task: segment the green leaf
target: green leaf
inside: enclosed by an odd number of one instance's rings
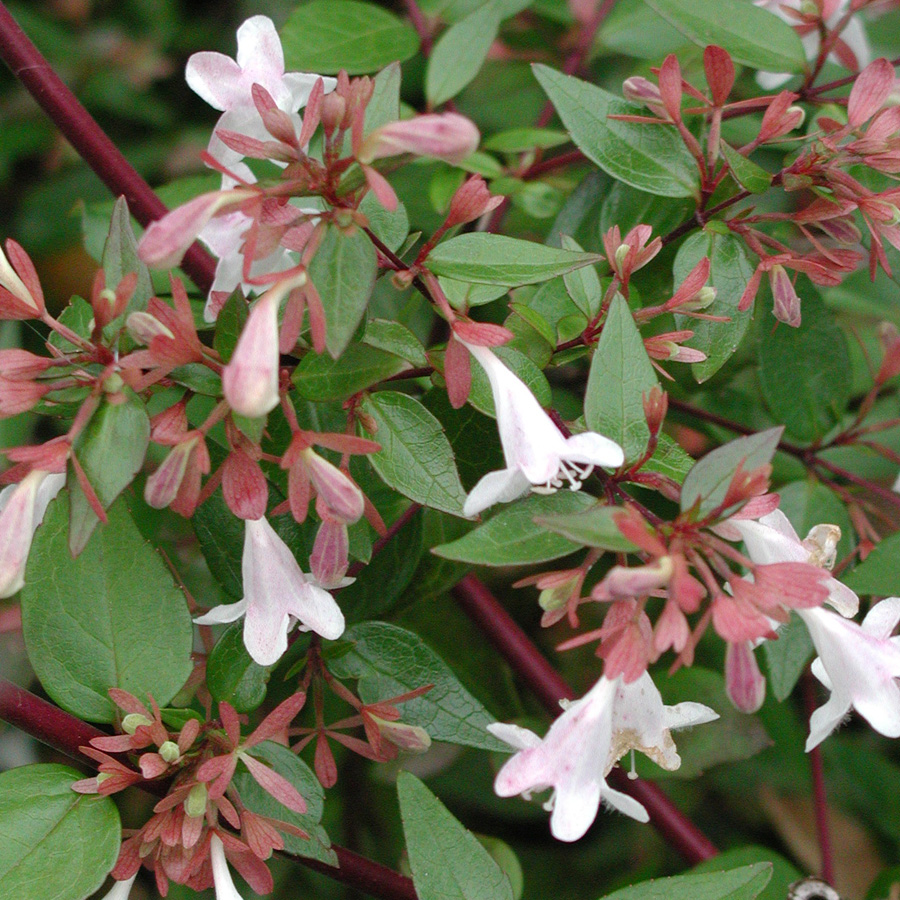
[[[364,135],[400,118],[400,102],[401,68],[398,62],[392,62],[376,75],[374,79],[374,89],[372,97],[365,110],[364,129]],[[364,205],[371,195],[367,194],[363,201]]]
[[[708,359],[692,364],[693,374],[701,384],[718,371],[737,349],[745,334],[752,316],[752,309],[738,311],[738,304],[745,288],[753,273],[753,267],[749,261],[742,241],[734,235],[709,230],[691,236],[680,246],[673,268],[674,284],[679,285],[703,256],[710,259],[709,285],[716,289],[716,299],[703,312],[710,315],[728,317],[728,322],[716,322],[698,319],[676,313],[676,328],[694,330],[694,335],[689,342],[690,346],[706,353]]]
[[[300,397],[315,402],[343,400],[396,374],[409,367],[408,363],[397,355],[367,344],[353,343],[335,360],[327,354],[306,353],[291,377]]]
[[[336,74],[342,67],[351,75],[363,74],[380,69],[393,62],[402,62],[414,55],[419,48],[419,39],[414,29],[390,12],[375,4],[356,0],[313,0],[296,8],[280,30],[287,70]]]
[[[409,220],[405,206],[400,202],[394,211],[389,211],[384,208],[373,192],[368,192],[360,204],[359,209],[368,219],[370,229],[389,249],[396,252],[403,245],[409,234]]]
[[[666,475],[681,485],[694,464],[694,459],[672,438],[662,431],[658,436],[658,442],[656,450],[650,460],[641,468]]]
[[[532,69],[576,144],[587,157],[610,175],[642,191],[666,197],[696,197],[698,193],[698,175],[696,164],[675,130],[662,125],[628,122],[607,118],[611,115],[644,115],[643,108],[620,99],[600,88],[537,63]]]
[[[725,872],[691,874],[651,880],[616,891],[602,900],[754,900],[766,886],[772,875],[772,863],[763,862],[745,866]]]
[[[414,775],[402,771],[397,780],[401,816],[413,880],[419,900],[513,900],[513,892],[508,878],[480,843]]]
[[[366,330],[363,340],[366,344],[406,360],[416,367],[428,367],[428,361],[425,351],[420,340],[404,325],[399,322],[382,319],[376,319],[367,323]]]
[[[585,266],[563,276],[567,293],[578,308],[588,320],[592,320],[600,312],[603,296],[600,280],[596,270],[593,266]],[[562,247],[567,250],[579,252],[583,252],[583,248],[570,236],[562,235]]]
[[[307,812],[300,814],[289,810],[259,786],[250,774],[241,767],[235,776],[233,782],[242,800],[252,812],[302,828],[310,837],[307,839],[282,831],[286,851],[299,856],[318,860],[332,866],[338,866],[338,861],[327,834],[320,824],[324,808],[324,792],[316,776],[302,760],[288,748],[271,741],[265,741],[251,748],[250,755],[269,765],[295,787],[307,802]]]
[[[721,505],[739,463],[743,463],[743,472],[749,472],[770,462],[774,454],[783,431],[780,426],[732,441],[710,452],[696,463],[688,474],[682,486],[681,509],[686,512],[699,500],[698,514],[702,516]]]
[[[49,506],[41,527],[36,532],[26,571],[26,583],[21,596],[24,635],[30,659],[41,684],[54,701],[73,714],[90,721],[112,722],[116,714],[107,692],[112,686],[128,691],[144,701],[150,693],[161,707],[169,702],[191,673],[192,625],[185,599],[160,556],[141,536],[122,499],[108,510],[109,523],[96,531],[77,560],[71,559],[66,540],[68,504],[64,492]]]
[[[760,166],[730,146],[722,140],[720,147],[733,176],[740,186],[754,194],[764,193],[771,185],[772,175]]]
[[[602,260],[602,255],[590,253],[576,253],[506,236],[482,232],[463,234],[441,243],[428,255],[427,265],[436,274],[463,281],[504,286],[508,287],[541,282]]]
[[[206,683],[212,697],[218,702],[227,701],[240,713],[250,712],[258,707],[265,699],[268,681],[272,667],[258,665],[249,655],[243,643],[243,621],[231,624],[220,637],[207,659]]]
[[[56,764],[22,766],[0,774],[0,896],[17,900],[84,900],[100,887],[116,861],[120,849],[121,829],[117,808],[111,798],[75,793],[70,786],[82,777],[80,773],[68,767]]]
[[[804,877],[802,872],[794,865],[778,853],[764,846],[749,845],[728,850],[706,860],[694,867],[693,873],[710,872],[722,872],[743,865],[754,863],[770,863],[773,868],[772,878],[758,896],[760,900],[785,900],[790,886]]]
[[[426,97],[431,107],[439,106],[459,93],[478,73],[497,34],[500,23],[500,10],[493,0],[489,1],[450,27],[436,43],[429,58],[425,81]]]
[[[623,447],[626,463],[638,459],[647,447],[649,432],[643,406],[643,396],[659,383],[645,349],[641,337],[627,303],[619,293],[611,302],[603,328],[592,358],[585,398],[585,420],[590,430],[597,432],[619,443]]]
[[[815,294],[809,293],[803,300],[801,325],[796,329],[780,323],[773,328],[773,320],[767,318],[767,324],[763,327],[759,353],[759,373],[763,396],[776,421],[782,422],[790,434],[803,441],[810,442],[822,437],[840,421],[850,399],[851,382],[848,376],[851,366],[847,341],[833,314]]]
[[[557,534],[561,535],[578,544],[619,552],[631,552],[637,550],[636,546],[623,536],[614,521],[615,514],[622,511],[619,507],[598,505],[570,514],[545,515],[536,517],[536,523],[544,526]]]
[[[119,495],[132,481],[142,466],[149,441],[150,422],[142,401],[128,388],[123,388],[122,392],[113,398],[105,398],[75,442],[74,452],[104,509],[108,508]],[[81,553],[99,522],[98,518],[71,469],[66,483],[70,486],[70,511],[69,544],[73,557]]]
[[[325,314],[326,326],[326,348],[334,359],[343,353],[362,319],[377,276],[377,265],[375,249],[367,235],[360,228],[348,233],[329,225],[321,244],[309,266],[310,278],[320,295]],[[314,3],[297,10],[301,11],[318,4]]]
[[[216,320],[213,347],[220,355],[223,363],[227,364],[230,360],[244,326],[249,316],[249,311],[246,301],[240,296],[239,292],[235,292],[227,300],[221,309]]]
[[[880,541],[862,563],[842,579],[849,588],[858,593],[880,596],[900,596],[900,566],[896,563],[900,555],[900,533],[896,533]]]
[[[138,279],[134,290],[123,315],[126,316],[132,312],[144,310],[153,292],[149,271],[137,254],[137,243],[132,226],[128,206],[124,196],[120,196],[115,202],[102,258],[106,288],[114,291],[124,276],[133,272],[137,273]]]
[[[417,400],[404,394],[384,391],[372,395],[363,402],[362,409],[374,419],[378,429],[373,436],[381,445],[381,451],[367,456],[372,466],[385,483],[417,503],[461,516],[466,494],[460,482],[451,447],[438,420]]]
[[[503,285],[474,284],[449,278],[441,277],[439,282],[447,297],[449,303],[456,309],[465,310],[472,307],[487,304],[507,294],[509,286]]]
[[[595,502],[595,498],[583,493],[565,491],[550,495],[532,495],[503,508],[483,524],[454,541],[435,547],[432,552],[444,558],[479,565],[498,566],[521,565],[549,561],[569,554],[579,549],[579,545],[556,533],[548,532],[546,525],[538,522],[554,515],[581,512]]]
[[[551,149],[569,142],[570,138],[567,132],[543,128],[522,127],[504,130],[493,135],[483,142],[483,149],[491,151],[518,154],[536,149]]]
[[[645,0],[649,5],[683,34],[700,47],[716,44],[728,51],[734,61],[758,69],[779,73],[798,73],[806,70],[806,55],[800,39],[790,25],[773,13],[738,0],[709,0],[699,3],[695,0]]]
[[[814,650],[813,643],[805,626],[796,614],[792,614],[789,622],[778,629],[777,639],[764,641],[763,645],[767,666],[769,684],[776,699],[781,702],[791,694]]]
[[[415,634],[397,626],[380,622],[365,622],[352,627],[346,631],[342,639],[352,645],[352,649],[329,662],[329,667],[336,677],[359,679],[359,694],[364,703],[374,703],[431,684],[435,686],[424,695],[402,703],[399,707],[403,722],[424,728],[432,739],[484,749],[508,752],[508,746],[492,736],[486,727],[495,720],[482,704],[467,691],[442,659]]]

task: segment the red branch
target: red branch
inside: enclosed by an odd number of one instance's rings
[[[79,748],[104,732],[10,682],[0,678],[0,719],[16,727],[45,744],[94,770],[97,763],[80,753]],[[338,868],[313,860],[289,854],[283,854],[309,868],[382,900],[417,900],[417,895],[411,879],[345,848],[333,845],[338,861]],[[153,782],[146,784],[145,789],[152,790]]]
[[[168,210],[56,73],[15,21],[4,4],[0,2],[0,56],[23,85],[80,155],[114,194],[125,196],[131,212],[143,226],[163,217]],[[198,244],[194,244],[185,255],[182,267],[201,291],[206,292],[211,287],[215,271],[215,260]]]
[[[555,717],[560,713],[559,700],[575,698],[574,691],[539,651],[505,609],[480,581],[472,575],[466,575],[452,591],[460,606],[486,635],[538,698],[549,713]],[[644,805],[650,816],[650,822],[670,846],[677,850],[691,863],[696,863],[716,855],[720,851],[672,802],[657,786],[649,782],[629,779],[621,769],[616,768],[610,773],[609,780],[619,790],[626,792]]]

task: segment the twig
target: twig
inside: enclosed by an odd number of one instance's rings
[[[124,195],[131,213],[144,226],[164,216],[168,211],[146,182],[131,165],[56,73],[15,21],[4,4],[0,2],[0,56],[10,69],[84,160],[115,195]],[[203,293],[212,286],[215,271],[215,260],[196,242],[185,255],[181,266]]]
[[[830,885],[834,886],[834,854],[828,818],[828,808],[821,746],[818,745],[808,753],[813,783],[813,796],[815,812],[816,827],[821,859],[821,877]],[[807,713],[811,716],[817,707],[815,680],[809,670],[803,676],[803,697]]]
[[[466,575],[452,591],[458,604],[488,638],[532,691],[551,715],[556,716],[560,711],[559,700],[575,698],[574,691],[545,658],[504,608],[481,582],[472,575]],[[650,822],[668,844],[678,851],[692,864],[716,855],[719,851],[699,828],[685,816],[657,786],[647,781],[629,779],[618,767],[610,772],[609,779],[617,789],[626,792],[644,805],[650,816]]]

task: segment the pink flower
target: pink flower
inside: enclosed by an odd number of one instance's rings
[[[336,640],[344,631],[344,617],[332,596],[304,575],[292,553],[266,519],[262,518],[245,522],[245,537],[242,561],[243,599],[236,603],[218,606],[194,621],[200,624],[215,624],[232,622],[244,616],[244,644],[251,657],[259,664],[265,666],[274,665],[287,649],[287,636],[295,619],[303,630],[311,630],[329,640]]]
[[[650,820],[646,809],[631,797],[610,787],[604,780],[619,759],[631,750],[640,750],[665,769],[676,770],[681,763],[669,730],[708,722],[718,717],[711,709],[696,703],[682,703],[672,707],[665,706],[650,676],[646,673],[630,684],[624,684],[621,678],[610,680],[603,675],[584,697],[568,704],[543,739],[518,726],[498,724],[488,726],[492,733],[519,751],[501,767],[495,781],[495,792],[504,797],[552,788],[554,792],[546,808],[552,810],[550,824],[552,833],[558,840],[575,841],[585,834],[595,819],[601,801],[642,822]]]
[[[442,159],[452,163],[460,162],[476,150],[480,140],[480,132],[469,119],[456,113],[432,113],[390,123],[372,132],[365,140],[358,154],[360,162],[368,164],[374,160],[406,153]]]
[[[521,495],[531,486],[542,492],[552,492],[565,484],[575,491],[594,466],[618,467],[624,460],[623,450],[614,441],[595,433],[588,432],[565,438],[524,383],[489,349],[462,341],[485,371],[491,385],[499,433],[507,468],[485,475],[469,494],[464,505],[464,516],[473,516],[497,502],[508,502]]]
[[[189,58],[186,70],[186,82],[199,96],[216,109],[224,111],[215,128],[234,132],[263,141],[271,139],[253,100],[252,89],[254,84],[260,84],[274,100],[278,108],[291,115],[299,128],[298,110],[305,105],[316,82],[321,76],[300,72],[285,73],[283,51],[280,39],[271,19],[259,14],[248,19],[238,28],[236,61],[220,53],[206,52],[195,53]],[[241,155],[224,144],[214,132],[207,151],[226,167],[239,160]],[[334,89],[337,80],[323,77],[326,92]]]

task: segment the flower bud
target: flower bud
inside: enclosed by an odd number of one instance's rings
[[[180,752],[177,743],[170,741],[165,741],[159,748],[158,752],[162,759],[171,764],[177,762],[180,758]]]
[[[766,680],[759,668],[751,645],[747,640],[739,643],[727,643],[725,662],[725,675],[727,695],[736,708],[745,713],[753,713],[759,710],[765,698]]]
[[[44,311],[44,299],[37,273],[28,255],[20,245],[11,239],[6,241],[6,252],[10,259],[0,249],[0,319],[26,319],[39,317]]]
[[[455,113],[421,115],[408,120],[396,121],[376,130],[366,137],[359,151],[358,158],[361,163],[370,163],[376,159],[410,153],[420,156],[434,157],[455,164],[466,158],[477,149],[480,139],[479,131],[468,118]]]
[[[427,751],[431,745],[431,738],[423,728],[396,721],[390,721],[369,713],[369,717],[385,739],[399,748],[407,751],[421,753]]]
[[[349,539],[347,525],[343,522],[330,518],[326,516],[321,523],[314,542],[313,550],[310,556],[310,564],[312,575],[320,586],[327,589],[340,584],[349,566]]]
[[[152,314],[140,310],[129,315],[126,323],[126,327],[130,336],[139,345],[148,346],[155,337],[162,336],[174,340],[174,334]]]
[[[123,731],[127,734],[134,735],[139,727],[145,726],[149,726],[153,724],[152,720],[141,714],[137,713],[130,713],[123,718],[121,726]]]
[[[184,807],[186,815],[192,818],[196,818],[205,814],[208,800],[208,790],[206,784],[202,783],[198,783],[192,787],[187,797],[184,802]]]
[[[362,517],[364,509],[364,501],[362,493],[358,486],[341,470],[317,454],[310,448],[303,452],[303,460],[307,468],[312,483],[321,502],[326,505],[331,516],[347,524],[354,523]]]
[[[451,200],[444,227],[450,227],[475,220],[500,205],[505,199],[501,196],[491,196],[483,178],[479,175],[475,175],[464,182],[462,186],[458,189]]]

